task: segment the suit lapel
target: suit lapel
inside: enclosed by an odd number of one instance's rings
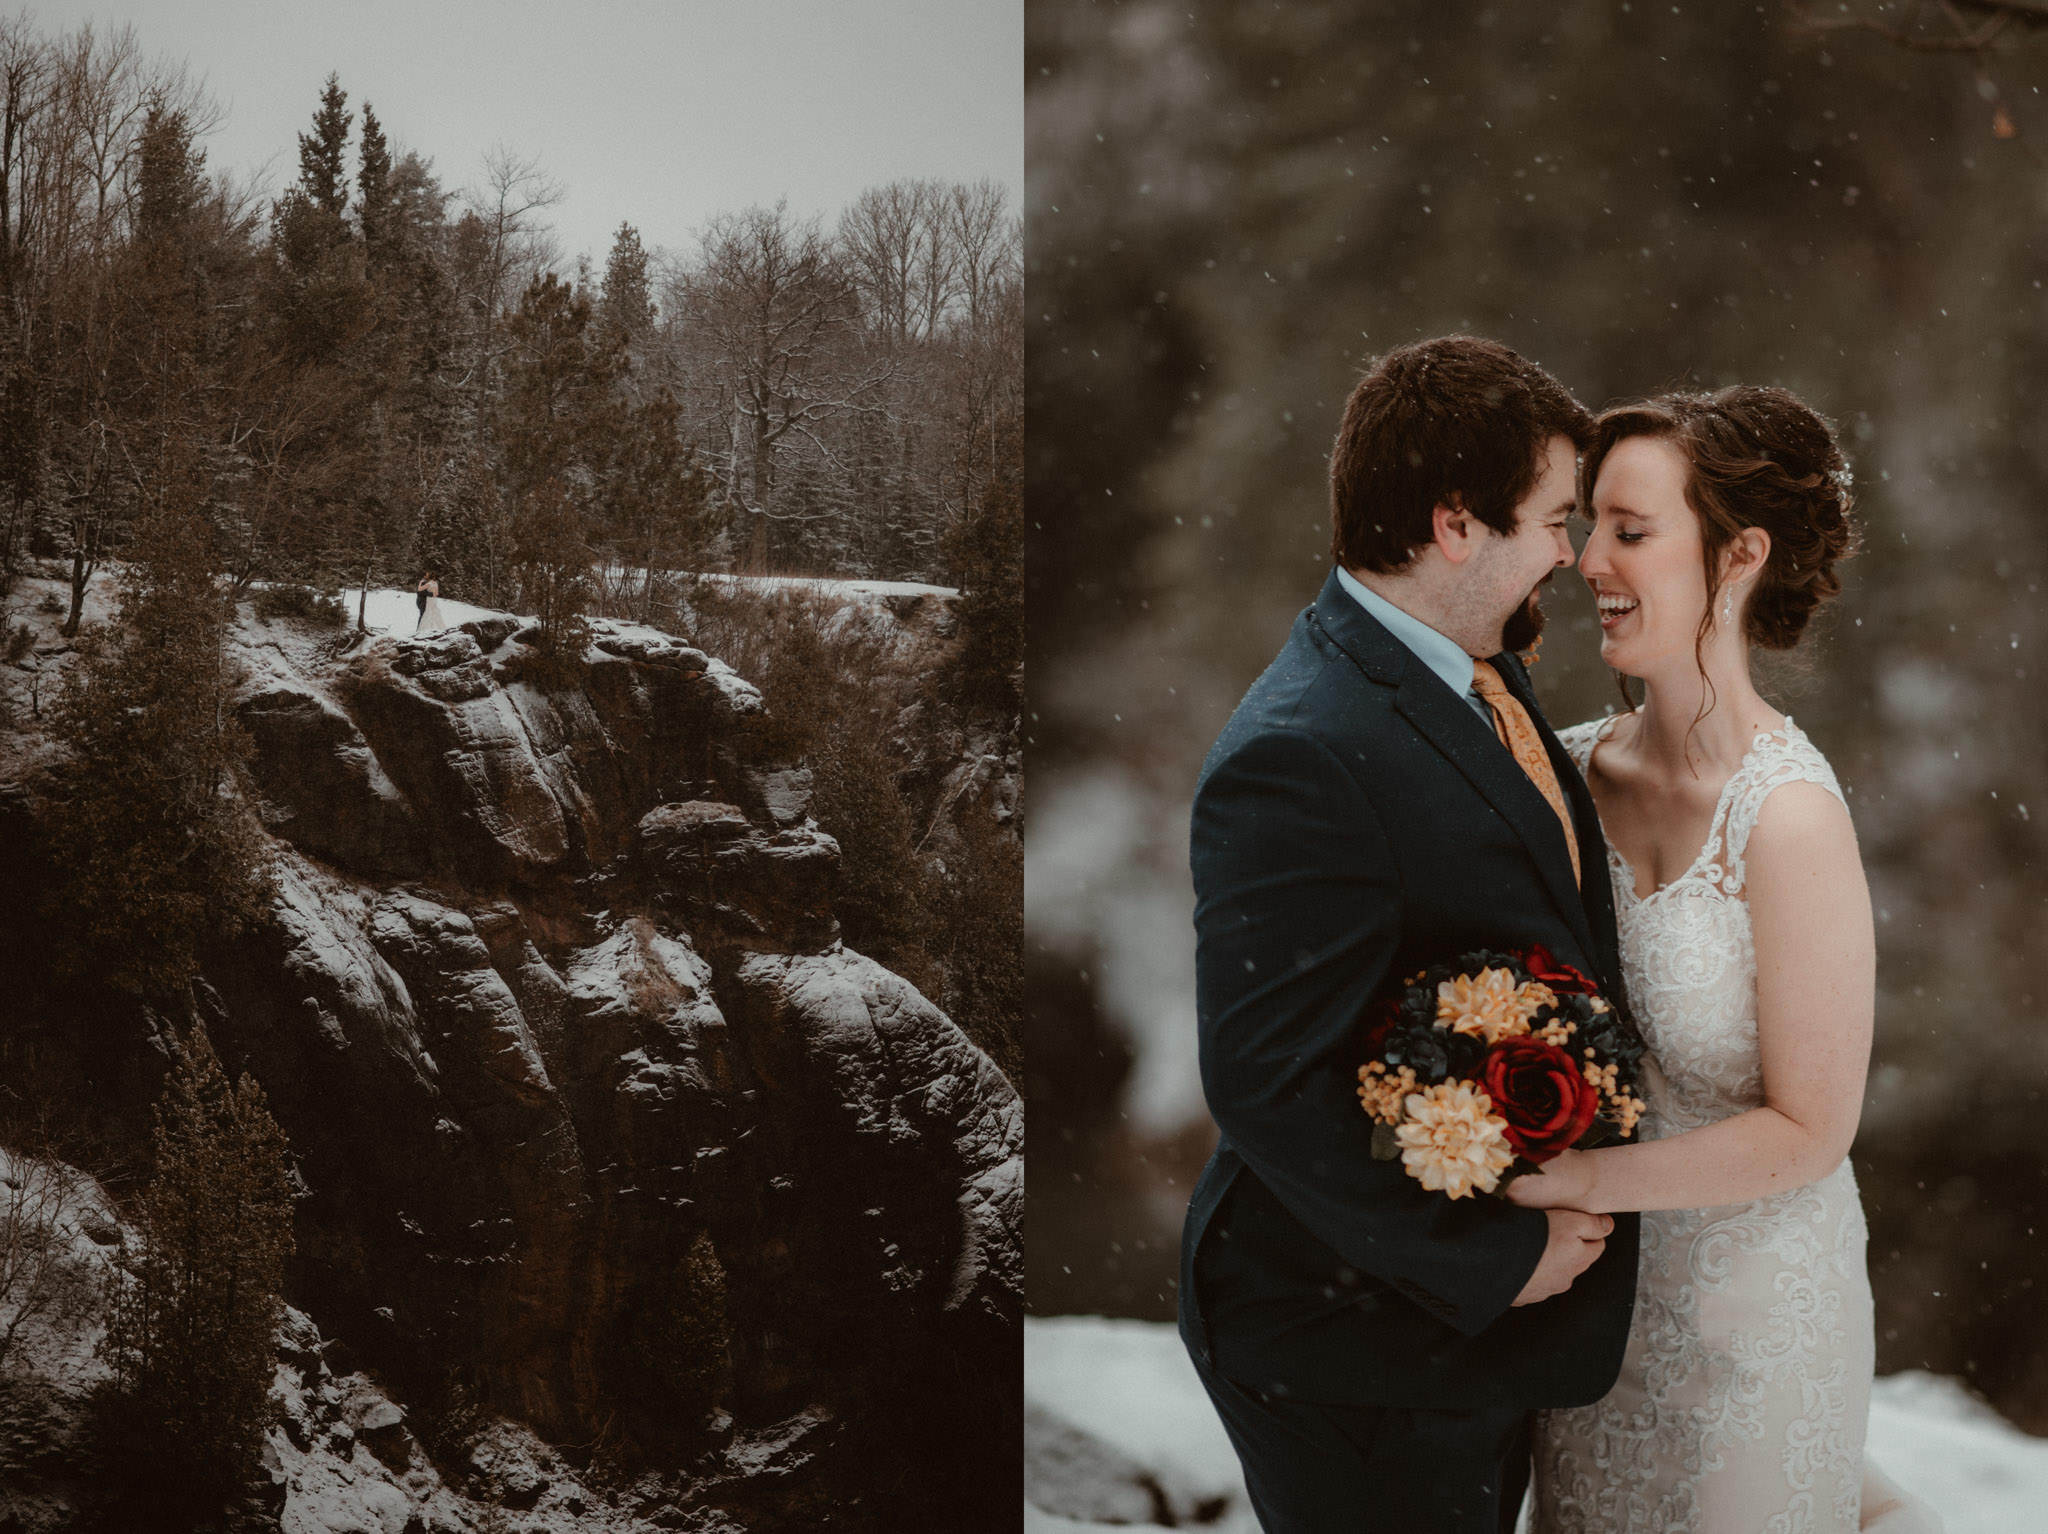
[[[1492,730],[1465,701],[1456,697],[1438,676],[1418,660],[1411,660],[1411,670],[1396,692],[1395,706],[1436,749],[1454,764],[1520,836],[1530,850],[1554,901],[1589,949],[1595,947],[1581,892],[1574,878],[1562,827],[1554,811]]]
[[[1606,843],[1595,803],[1581,773],[1549,725],[1535,697],[1531,683],[1520,660],[1504,652],[1491,662],[1530,714],[1543,741],[1552,766],[1572,808],[1583,873],[1582,903],[1591,927],[1594,954],[1602,967],[1605,986],[1618,997],[1621,969],[1612,882],[1607,871]]]
[[[1572,870],[1562,828],[1552,808],[1476,711],[1358,604],[1338,582],[1333,571],[1315,607],[1317,624],[1375,680],[1395,686],[1395,706],[1420,734],[1463,775],[1525,842],[1556,904],[1589,951],[1602,952]],[[1562,751],[1526,695],[1527,684],[1517,667],[1509,667],[1521,684],[1517,691],[1537,721],[1554,762]],[[1572,801],[1582,848],[1605,848],[1596,828],[1589,839],[1576,797]],[[1567,758],[1559,782],[1577,782]]]

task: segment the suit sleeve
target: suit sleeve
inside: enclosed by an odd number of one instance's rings
[[[1224,1139],[1296,1220],[1349,1263],[1409,1294],[1466,1335],[1476,1334],[1506,1311],[1535,1268],[1548,1238],[1545,1215],[1486,1196],[1454,1200],[1421,1188],[1396,1161],[1375,1161],[1370,1154],[1371,1122],[1356,1097],[1357,1069],[1364,1059],[1358,1023],[1368,1002],[1387,987],[1401,934],[1401,878],[1376,808],[1353,776],[1323,742],[1300,732],[1268,730],[1249,739],[1213,765],[1196,795],[1192,828],[1201,1071],[1206,1098]]]

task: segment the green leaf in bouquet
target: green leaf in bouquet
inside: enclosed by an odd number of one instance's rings
[[[1371,1153],[1375,1160],[1399,1160],[1401,1150],[1395,1126],[1381,1122],[1374,1125],[1371,1146]]]
[[[1615,1125],[1604,1117],[1596,1117],[1585,1133],[1574,1144],[1574,1148],[1584,1150],[1615,1142],[1621,1138]]]
[[[1499,1178],[1490,1192],[1495,1197],[1505,1198],[1507,1190],[1517,1178],[1527,1175],[1543,1175],[1541,1167],[1518,1157]]]

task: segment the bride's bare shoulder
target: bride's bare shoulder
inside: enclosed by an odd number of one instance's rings
[[[1558,731],[1560,739],[1604,741],[1613,738],[1617,731],[1632,726],[1635,715],[1608,713],[1566,727]]]
[[[1856,834],[1844,799],[1828,785],[1805,778],[1779,783],[1757,807],[1754,821],[1740,854],[1753,907],[1759,890],[1767,897],[1778,891],[1800,899],[1812,899],[1814,888],[1861,883],[1862,869]]]
[[[1583,721],[1558,731],[1559,740],[1582,770],[1586,769],[1595,750],[1604,746],[1603,766],[1613,759],[1617,742],[1634,734],[1635,715],[1610,713]],[[1628,748],[1623,743],[1619,748],[1624,751]]]

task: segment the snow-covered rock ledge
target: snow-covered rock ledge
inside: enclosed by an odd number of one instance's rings
[[[1025,1534],[1058,1534],[1107,1526],[1205,1528],[1217,1534],[1258,1534],[1233,1452],[1171,1324],[1078,1316],[1025,1319]],[[1915,1371],[1877,1380],[1868,1435],[1869,1451],[1893,1479],[1939,1511],[1949,1534],[2037,1534],[2048,1522],[2048,1441],[2022,1433],[1952,1379]]]

